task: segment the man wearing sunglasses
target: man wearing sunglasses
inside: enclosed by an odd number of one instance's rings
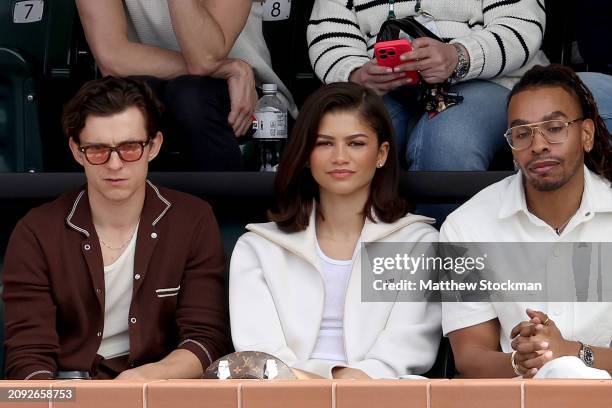
[[[570,282],[577,287],[586,281],[594,291],[601,282],[589,281],[591,270],[609,271],[611,258],[604,252],[577,267],[573,263],[582,247],[589,247],[588,242],[612,242],[612,149],[610,137],[591,94],[576,74],[568,68],[552,64],[548,67],[537,66],[528,71],[511,92],[508,105],[509,128],[504,135],[511,148],[519,172],[483,190],[448,217],[441,229],[440,241],[452,242],[496,243],[498,250],[504,242],[504,251],[516,251],[517,243],[554,243],[554,248],[566,248],[548,254],[544,264],[538,264],[552,279],[547,281],[553,291]],[[457,370],[462,377],[548,377],[609,378],[612,371],[612,325],[607,324],[612,313],[612,303],[577,302],[567,296],[567,301],[547,302],[546,293],[537,296],[502,302],[447,302],[443,304],[443,331],[451,341]],[[532,260],[519,251],[507,257],[510,269],[527,264],[529,273],[534,277],[537,270]],[[571,269],[558,259],[569,259]],[[566,279],[565,271],[575,274]]]
[[[218,228],[210,206],[198,198],[156,186],[147,180],[148,163],[158,155],[163,139],[159,126],[160,107],[147,85],[134,80],[108,77],[85,84],[65,108],[63,122],[73,156],[84,169],[87,180],[85,187],[31,211],[17,225],[8,244],[3,274],[5,311],[6,355],[6,375],[12,379],[47,379],[62,371],[84,371],[92,378],[144,379],[199,378],[210,363],[225,353],[227,325],[223,280],[224,259]]]

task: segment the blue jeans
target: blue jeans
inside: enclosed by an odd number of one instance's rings
[[[609,132],[612,132],[612,76],[600,73],[590,72],[582,72],[578,74],[582,80],[592,93],[596,102],[598,109],[600,115],[604,121]]]
[[[487,169],[495,153],[506,145],[503,134],[507,128],[507,105],[508,89],[490,81],[473,80],[455,85],[450,90],[464,96],[463,102],[440,113],[430,120],[425,113],[416,118],[404,108],[403,104],[386,94],[383,98],[397,134],[398,151],[400,155],[404,154],[410,171],[483,171]],[[578,74],[592,92],[598,105],[598,109],[607,126],[608,130],[612,129],[612,76],[596,73],[585,72]]]
[[[486,170],[495,153],[506,143],[503,137],[506,126],[506,102],[509,89],[488,81],[475,80],[451,86],[451,91],[458,93],[464,97],[463,103],[451,107],[429,120],[426,113],[418,117],[412,117],[402,104],[389,95],[385,95],[384,100],[396,131],[399,154],[405,151],[408,169],[414,171],[469,171]]]

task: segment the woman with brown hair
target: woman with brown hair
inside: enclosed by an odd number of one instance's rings
[[[399,292],[387,290],[386,302],[373,302],[371,298],[379,299],[371,287],[364,286],[376,261],[362,243],[398,242],[393,248],[411,256],[417,253],[417,243],[437,242],[437,231],[429,225],[434,220],[407,213],[407,203],[398,196],[399,166],[393,141],[393,128],[382,101],[374,92],[354,83],[337,83],[323,87],[309,97],[303,107],[280,165],[276,180],[277,210],[270,212],[271,223],[247,225],[249,232],[240,238],[233,252],[230,277],[230,302],[232,337],[237,351],[254,350],[273,354],[292,367],[329,378],[393,377],[426,372],[434,362],[440,337],[440,307],[438,303],[398,301]]]

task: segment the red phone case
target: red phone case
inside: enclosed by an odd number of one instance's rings
[[[378,65],[392,68],[410,61],[401,61],[400,56],[405,53],[413,50],[412,45],[407,39],[400,39],[391,41],[379,42],[374,45],[374,52]],[[405,77],[412,79],[412,85],[417,84],[420,80],[420,74],[416,71],[409,71],[405,72]]]

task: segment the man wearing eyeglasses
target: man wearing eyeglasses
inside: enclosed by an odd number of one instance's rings
[[[510,146],[519,172],[483,190],[448,217],[441,229],[440,240],[448,242],[507,243],[553,243],[561,244],[593,242],[610,242],[612,238],[612,148],[609,135],[590,92],[575,73],[568,68],[553,65],[548,67],[537,66],[527,72],[511,93],[508,105],[508,120],[510,127],[504,135]],[[612,311],[612,303],[562,302],[547,302],[543,295],[528,302],[522,300],[503,302],[444,302],[443,307],[443,331],[451,341],[457,370],[462,377],[539,377],[609,378],[612,370],[612,325],[608,324]],[[556,251],[543,266],[552,277],[551,290],[566,284],[557,259],[576,255]],[[576,285],[589,279],[589,269],[575,268],[571,283]],[[610,263],[602,262],[609,255],[601,253],[602,259],[589,259],[593,268],[597,262],[604,272],[610,270]],[[518,253],[507,265],[514,268],[526,260]]]
[[[81,371],[93,378],[144,379],[199,378],[206,367],[226,351],[227,315],[223,281],[224,258],[218,228],[210,206],[198,198],[156,186],[147,180],[148,163],[157,156],[163,141],[159,128],[160,107],[147,85],[134,80],[108,77],[85,84],[65,108],[63,122],[73,156],[84,169],[87,180],[85,187],[31,211],[17,225],[8,244],[3,275],[5,311],[6,355],[6,374],[9,379],[48,379],[63,371]]]

